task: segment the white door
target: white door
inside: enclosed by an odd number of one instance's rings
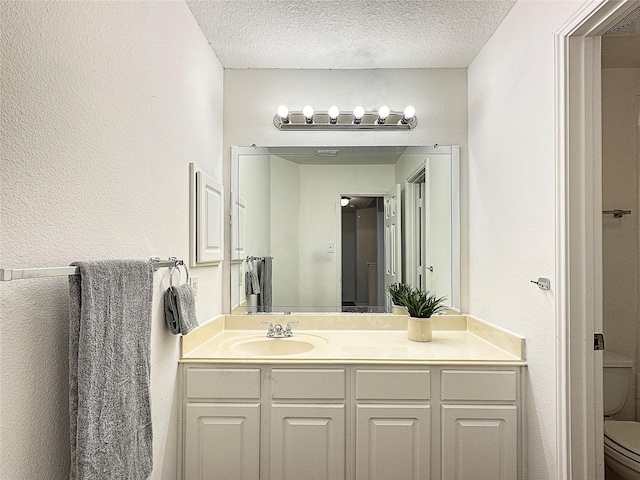
[[[271,480],[301,480],[305,479],[326,480],[344,480],[346,475],[345,465],[346,461],[345,452],[346,440],[345,423],[346,413],[344,404],[273,404],[271,412]]]
[[[401,212],[401,188],[399,183],[384,195],[384,233],[385,269],[385,287],[393,283],[402,282],[402,271]]]
[[[442,405],[442,478],[449,480],[513,480],[517,478],[517,407],[510,405]]]
[[[429,478],[431,465],[430,458],[430,405],[406,405],[402,404],[386,405],[361,405],[357,406],[356,429],[356,480],[424,480]]]
[[[260,404],[189,403],[186,408],[186,419],[184,465],[184,478],[191,480],[227,479],[240,480],[259,480],[260,418]]]

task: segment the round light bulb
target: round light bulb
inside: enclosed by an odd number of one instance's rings
[[[385,105],[385,106],[380,107],[379,111],[378,112],[379,117],[384,120],[385,119],[389,116],[390,112],[390,111],[389,107]]]
[[[353,112],[354,118],[358,119],[362,119],[362,118],[364,115],[365,111],[363,107],[361,106],[356,106]]]
[[[328,111],[328,114],[331,119],[337,119],[339,115],[340,111],[338,107],[334,105],[335,106],[331,106]]]
[[[288,117],[289,112],[288,108],[284,105],[280,105],[277,110],[277,113],[279,117],[283,120],[286,120]]]
[[[312,120],[313,119],[314,111],[313,107],[309,105],[308,105],[303,108],[303,114],[308,121]]]
[[[412,106],[408,106],[404,109],[403,116],[406,120],[408,120],[412,119],[415,115],[415,108]]]
[[[342,197],[340,202],[342,207],[344,207],[348,205],[350,201],[350,198],[346,197]]]

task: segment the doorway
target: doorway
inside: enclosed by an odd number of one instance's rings
[[[351,195],[341,195],[341,250],[342,312],[383,312],[385,307],[384,284],[384,232],[383,211],[383,196]]]
[[[557,213],[558,225],[556,242],[558,259],[556,300],[557,336],[556,350],[559,369],[557,378],[558,434],[559,444],[558,457],[559,475],[565,478],[590,478],[602,480],[604,476],[603,433],[603,400],[602,353],[594,349],[594,334],[602,331],[602,140],[600,63],[601,35],[637,7],[638,2],[620,2],[606,1],[590,4],[556,33],[556,117],[558,121],[557,154]]]

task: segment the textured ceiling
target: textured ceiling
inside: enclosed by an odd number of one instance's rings
[[[514,0],[281,0],[187,0],[188,5],[224,68],[290,68],[323,69],[423,68],[464,68],[468,66],[514,4]]]

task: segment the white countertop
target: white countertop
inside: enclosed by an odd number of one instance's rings
[[[460,316],[438,318],[434,323],[432,342],[416,342],[408,340],[405,326],[407,320],[394,315],[377,317],[372,320],[358,317],[354,323],[340,319],[340,323],[333,321],[311,321],[308,316],[302,319],[310,328],[294,328],[294,337],[266,339],[266,329],[255,330],[256,318],[244,319],[233,316],[223,316],[205,325],[183,338],[181,362],[246,363],[405,364],[490,365],[526,365],[523,355],[524,339],[516,335],[470,317]],[[318,345],[308,352],[283,355],[268,355],[258,356],[241,353],[229,347],[248,340],[262,340],[263,336],[267,342],[312,341]],[[295,316],[288,316],[282,320],[273,317],[264,319],[285,325],[287,321],[300,320]],[[237,328],[250,325],[255,328]],[[337,325],[345,328],[331,328]]]

